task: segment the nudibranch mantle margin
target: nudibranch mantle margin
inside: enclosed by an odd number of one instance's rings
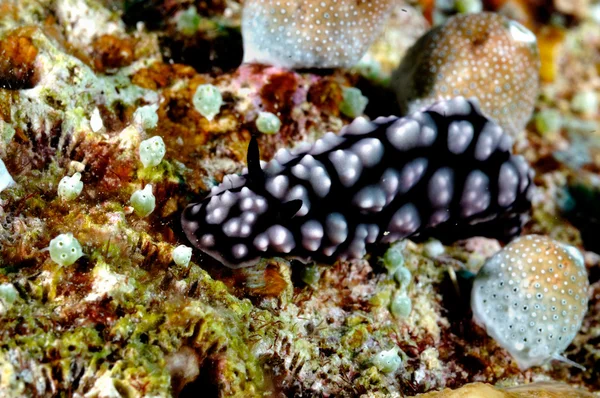
[[[441,102],[406,117],[381,117],[372,121],[359,117],[336,134],[328,133],[311,145],[301,146],[291,151],[281,148],[270,162],[260,165],[257,140],[252,139],[248,151],[248,168],[240,175],[229,175],[201,202],[188,204],[181,216],[182,228],[192,244],[229,267],[236,268],[253,265],[263,257],[285,256],[329,262],[333,259],[363,258],[371,244],[393,242],[410,236],[447,234],[454,239],[473,235],[510,236],[519,233],[525,213],[529,210],[533,172],[523,157],[511,154],[512,138],[481,113],[476,100],[459,97]]]

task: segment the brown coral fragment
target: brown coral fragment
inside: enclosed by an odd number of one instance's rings
[[[0,41],[0,88],[3,88],[15,90],[33,88],[36,84],[38,79],[35,72],[35,66],[34,64],[38,51],[32,41],[27,35],[25,30],[17,30],[8,35],[7,37]]]
[[[132,63],[134,59],[134,41],[128,38],[122,38],[108,34],[97,37],[92,44],[93,49],[92,54],[93,63],[96,70],[100,72],[105,72],[126,66]]]

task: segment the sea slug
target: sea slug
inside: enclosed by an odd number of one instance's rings
[[[437,103],[429,108],[406,117],[382,117],[371,121],[359,117],[337,134],[329,133],[311,145],[301,146],[292,151],[280,150],[264,168],[260,165],[257,140],[251,140],[248,152],[248,170],[241,175],[227,176],[202,202],[189,204],[181,215],[182,227],[190,243],[232,268],[253,265],[262,257],[286,255],[326,262],[336,259],[362,258],[366,253],[367,246],[376,242],[389,243],[414,235],[447,235],[455,239],[471,235],[514,235],[520,231],[523,215],[530,207],[529,195],[533,172],[522,157],[511,154],[512,140],[499,126],[481,114],[476,101],[459,98]]]

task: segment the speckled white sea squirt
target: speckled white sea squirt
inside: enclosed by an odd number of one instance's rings
[[[573,365],[577,365],[560,355],[572,341],[581,327],[583,318],[587,310],[589,283],[583,257],[576,248],[539,235],[527,235],[513,241],[489,259],[476,276],[472,292],[471,304],[475,321],[486,329],[487,333],[512,355],[521,369],[525,369],[542,364],[551,359],[558,359]]]

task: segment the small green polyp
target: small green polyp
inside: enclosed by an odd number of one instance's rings
[[[372,362],[381,372],[386,373],[391,373],[395,371],[401,366],[402,360],[398,354],[398,347],[394,347],[391,349],[382,351],[373,357]]]
[[[343,100],[340,106],[340,111],[345,115],[352,118],[355,118],[361,115],[364,111],[368,103],[368,98],[363,95],[361,91],[357,88],[351,87],[345,87],[343,90]]]
[[[155,208],[155,197],[152,192],[152,185],[148,184],[141,190],[137,190],[131,195],[130,202],[136,214],[140,217],[145,217],[152,213]]]
[[[278,117],[274,114],[269,112],[260,112],[256,122],[257,129],[264,134],[274,134],[279,131],[281,126],[281,122]]]
[[[78,197],[82,191],[83,187],[83,182],[81,182],[81,174],[77,171],[73,176],[69,177],[67,176],[63,177],[59,183],[58,188],[58,195],[64,200],[69,201],[74,199]]]
[[[180,266],[187,267],[191,259],[192,253],[192,248],[184,245],[180,245],[173,250],[172,255],[173,260],[176,264]]]
[[[65,234],[61,234],[50,241],[49,250],[51,258],[53,261],[62,266],[66,266],[71,265],[77,261],[83,254],[81,246],[77,239],[73,237],[72,233],[67,233]]]
[[[192,99],[193,106],[200,114],[210,121],[218,114],[223,102],[221,93],[218,88],[211,84],[203,84],[198,87]]]

